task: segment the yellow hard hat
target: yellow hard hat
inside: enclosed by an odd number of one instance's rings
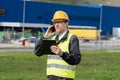
[[[56,11],[53,17],[52,22],[54,22],[56,20],[63,19],[69,21],[69,20],[68,16],[66,12],[62,11],[58,10],[60,11]]]

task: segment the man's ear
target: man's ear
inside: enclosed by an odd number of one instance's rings
[[[67,29],[69,24],[67,21],[66,24]]]

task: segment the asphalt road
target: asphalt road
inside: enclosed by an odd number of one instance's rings
[[[19,51],[24,52],[33,52],[35,50],[32,48],[24,48],[26,49],[20,48],[5,48],[3,49],[4,48],[0,49],[0,52],[21,52]]]

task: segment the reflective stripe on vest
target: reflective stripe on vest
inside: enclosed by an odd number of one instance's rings
[[[61,60],[63,59],[58,56],[54,56],[48,55],[48,59],[56,59]]]
[[[53,75],[63,77],[70,78],[74,78],[75,76],[75,67],[77,66],[70,65],[61,58],[60,56],[56,55],[48,55],[47,64],[47,75]],[[63,52],[68,52],[69,54],[69,45],[70,39],[72,35],[72,34],[69,33],[67,38],[64,42],[60,42],[58,45],[61,49]]]
[[[55,63],[52,64],[48,64],[47,67],[48,68],[52,67],[64,69],[75,71],[75,68],[71,66],[62,65],[58,64],[53,64]]]

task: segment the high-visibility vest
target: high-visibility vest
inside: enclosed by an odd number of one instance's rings
[[[48,55],[47,64],[47,75],[51,75],[63,77],[70,78],[74,79],[75,75],[75,66],[76,68],[75,64],[74,66],[69,64],[63,60],[60,56],[56,55]],[[61,49],[63,52],[68,52],[69,54],[69,45],[70,39],[72,35],[72,34],[69,33],[67,38],[64,42],[60,42],[58,45]]]

